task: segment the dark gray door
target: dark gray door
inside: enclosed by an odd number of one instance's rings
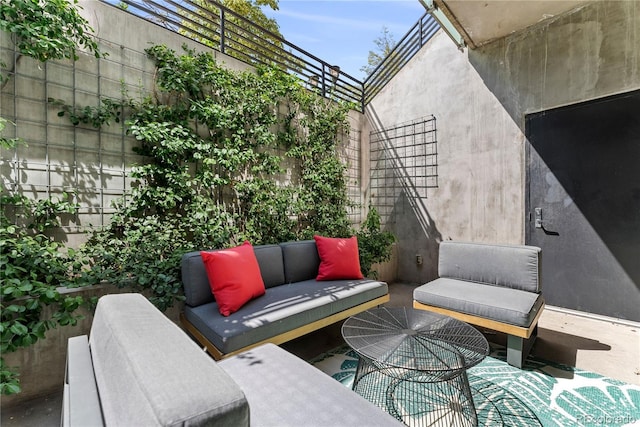
[[[530,216],[526,231],[526,243],[542,247],[542,278],[543,294],[547,304],[640,322],[640,90],[623,94],[528,115],[526,119],[527,153],[527,210]]]

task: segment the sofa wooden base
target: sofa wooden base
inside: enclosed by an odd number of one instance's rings
[[[302,326],[286,332],[239,349],[229,353],[223,353],[212,343],[192,324],[181,314],[180,318],[184,327],[217,361],[240,353],[266,343],[281,344],[315,331],[347,318],[353,315],[388,302],[390,298],[388,294],[359,305]]]
[[[521,369],[537,335],[537,324],[544,308],[544,302],[529,327],[522,327],[464,313],[435,306],[424,304],[414,300],[413,307],[416,309],[426,310],[446,315],[476,326],[489,329],[507,334],[507,362],[511,365]]]

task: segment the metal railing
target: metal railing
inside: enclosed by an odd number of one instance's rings
[[[364,81],[364,96],[363,105],[367,105],[384,87],[413,57],[431,38],[440,27],[433,17],[429,13],[425,13],[418,21],[396,45],[374,70]]]
[[[245,17],[213,1],[169,0],[120,0],[120,7],[134,15],[154,23],[251,65],[263,65],[276,66],[301,79],[310,89],[319,91],[322,95],[335,100],[355,103],[358,108],[363,109],[363,85],[361,81],[340,70],[338,66],[329,64],[319,58],[287,41],[275,33],[255,24]],[[112,0],[100,0],[115,7]]]
[[[207,0],[120,0],[120,6],[114,6],[114,0],[100,0],[114,7],[119,7],[136,16],[154,23],[251,65],[267,65],[279,67],[285,71],[298,77],[312,90],[316,90],[323,96],[336,100],[354,103],[361,111],[420,49],[435,33],[440,27],[432,16],[426,12],[363,82],[340,70],[339,66],[330,64],[289,42],[277,34],[254,23],[247,18],[213,1]]]

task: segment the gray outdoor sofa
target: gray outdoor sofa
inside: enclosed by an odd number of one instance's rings
[[[512,365],[521,368],[537,335],[537,324],[545,304],[541,292],[540,272],[541,264],[541,251],[538,247],[519,245],[495,245],[448,241],[442,241],[439,248],[438,278],[413,290],[414,308],[438,312],[481,327],[507,333],[507,362]]]
[[[217,363],[179,328],[140,294],[115,294],[100,297],[88,340],[86,335],[69,338],[61,426],[70,426],[235,426],[353,426],[357,425],[380,426],[399,426],[399,422],[337,381],[293,355],[272,344],[267,344]]]
[[[186,299],[184,311],[181,317],[184,327],[218,360],[267,342],[280,344],[389,301],[388,287],[386,283],[371,279],[316,281],[320,262],[315,240],[305,240],[253,247],[266,289],[265,295],[252,300],[226,318],[220,313],[211,290],[200,252],[191,252],[184,255],[181,262],[182,270],[182,279]]]

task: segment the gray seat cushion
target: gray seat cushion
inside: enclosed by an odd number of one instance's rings
[[[194,326],[223,353],[229,353],[307,324],[387,294],[388,288],[386,283],[366,279],[360,280],[315,281],[310,280],[278,286],[269,289],[266,294],[251,301],[234,313],[227,317],[221,315],[215,302],[195,307],[185,306],[184,314],[187,320]]]
[[[100,297],[91,329],[90,340],[91,353],[104,417],[105,425],[121,426],[146,426],[249,425],[249,408],[243,392],[225,371],[221,368],[179,328],[140,294],[116,294]]]
[[[345,426],[399,426],[403,424],[329,376],[295,356],[272,344],[267,344],[219,362],[219,364],[243,389],[249,403],[252,426],[257,427],[293,427],[306,426],[310,427]]]
[[[414,289],[414,300],[426,304],[494,320],[523,327],[529,327],[544,301],[540,294],[526,291],[447,278],[440,278]]]

